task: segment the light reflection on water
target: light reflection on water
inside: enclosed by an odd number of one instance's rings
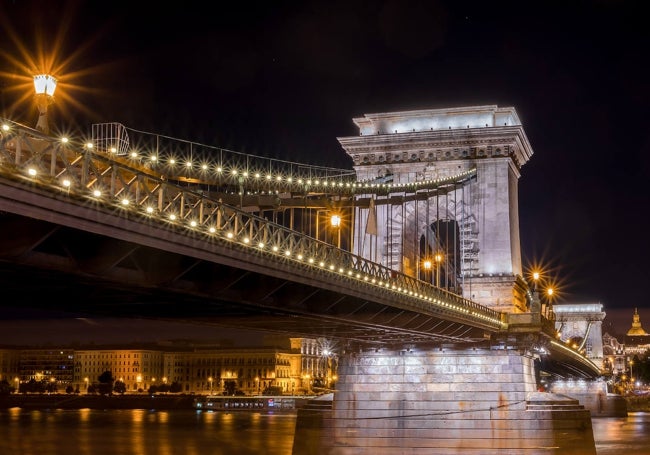
[[[618,455],[622,454],[639,455],[650,455],[650,413],[630,412],[626,418],[596,418],[592,419],[592,426],[596,443],[597,455]]]
[[[295,414],[281,414],[198,412],[191,410],[158,411],[136,410],[61,410],[27,411],[13,408],[8,410],[0,410],[0,454],[35,455],[208,455],[232,454],[253,455],[291,455],[295,428]]]
[[[292,455],[293,440],[295,432],[295,414],[263,414],[255,412],[197,412],[190,410],[159,411],[137,410],[52,410],[30,411],[15,408],[0,411],[0,454],[39,455],[205,455],[237,454],[242,455]],[[618,455],[622,453],[633,455],[650,455],[650,413],[631,413],[625,418],[594,418],[592,422],[596,444],[597,455]]]

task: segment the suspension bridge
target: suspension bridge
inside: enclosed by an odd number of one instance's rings
[[[341,389],[335,394],[333,423],[323,440],[354,448],[379,429],[366,419],[446,407],[471,411],[460,420],[485,423],[497,411],[501,423],[515,424],[517,434],[539,426],[540,412],[551,427],[568,405],[560,400],[540,404],[530,399],[540,373],[593,380],[600,375],[599,367],[577,350],[558,339],[552,313],[543,310],[538,296],[523,276],[519,241],[517,180],[532,151],[514,108],[480,107],[364,115],[355,120],[361,134],[338,139],[352,159],[354,170],[329,168],[255,156],[135,130],[116,123],[93,125],[89,141],[54,137],[8,119],[0,119],[0,268],[6,293],[18,297],[10,304],[101,315],[171,319],[341,340]],[[402,447],[418,429],[432,428],[428,419],[419,422],[394,441]],[[492,430],[489,444],[528,444]],[[584,426],[589,413],[572,402],[573,420]],[[594,445],[588,434],[576,438],[576,444]],[[357,422],[355,436],[345,433],[350,422]],[[461,439],[468,438],[457,421],[454,427]],[[541,432],[539,437],[547,441],[555,435]]]

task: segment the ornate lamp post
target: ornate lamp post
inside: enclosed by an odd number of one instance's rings
[[[36,103],[39,111],[39,117],[35,128],[46,134],[49,134],[49,127],[47,115],[48,106],[54,102],[54,94],[57,84],[57,79],[50,75],[44,74],[34,75],[34,83]]]
[[[423,261],[423,267],[425,271],[425,279],[430,285],[431,283],[431,277],[430,275],[432,267],[432,263],[431,260],[427,259]]]
[[[341,222],[342,220],[340,215],[338,214],[332,214],[330,218],[330,224],[333,229],[336,230],[337,236],[337,248],[341,248]]]
[[[440,287],[440,266],[443,259],[443,255],[441,253],[437,253],[434,257],[435,262],[436,266],[436,287]]]

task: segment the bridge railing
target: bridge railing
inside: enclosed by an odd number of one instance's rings
[[[370,261],[309,236],[221,202],[206,195],[200,186],[189,183],[185,187],[171,182],[147,168],[139,167],[123,157],[96,152],[92,148],[75,146],[21,125],[8,124],[0,130],[0,170],[5,177],[28,181],[50,191],[93,204],[101,203],[116,210],[131,210],[167,225],[182,235],[203,235],[207,238],[233,242],[240,248],[251,248],[250,253],[270,255],[279,261],[290,261],[300,267],[311,267],[314,273],[328,273],[333,281],[342,278],[361,281],[395,294],[392,301],[434,313],[443,313],[467,321],[475,321],[478,326],[499,330],[505,326],[506,322],[503,314],[452,293]]]

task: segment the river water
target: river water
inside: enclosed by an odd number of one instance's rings
[[[190,410],[158,411],[136,410],[24,410],[14,408],[0,410],[0,455],[187,455],[292,455],[293,442],[296,418],[295,414],[263,414],[255,412],[198,412]],[[650,455],[650,413],[631,413],[625,418],[593,418],[594,435],[598,455]]]

